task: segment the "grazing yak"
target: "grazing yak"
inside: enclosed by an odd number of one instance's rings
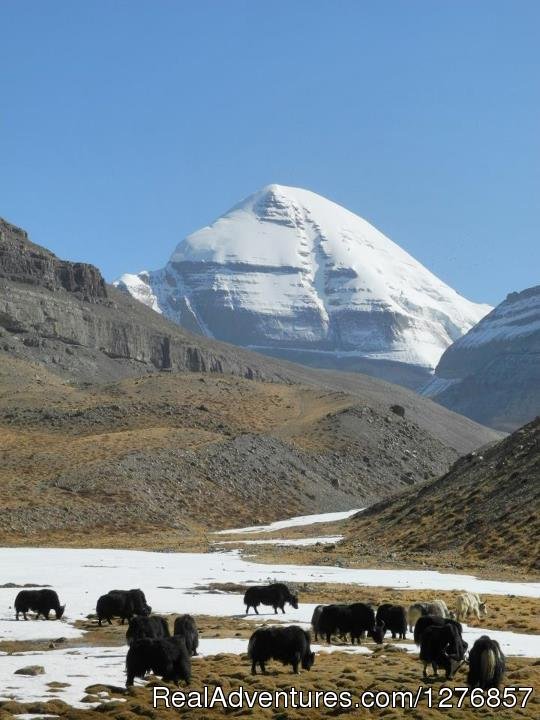
[[[469,592],[463,592],[458,596],[456,606],[456,618],[461,621],[466,620],[470,614],[474,614],[477,619],[487,615],[486,603],[482,601],[477,593]]]
[[[322,634],[320,628],[320,619],[323,610],[325,606],[321,604],[315,607],[312,615],[311,624],[313,631],[315,640],[319,640],[319,635]],[[346,633],[340,634],[341,639],[346,640],[347,638]],[[341,605],[341,607],[347,607],[346,603]]]
[[[253,607],[257,615],[258,613],[257,607],[261,604],[274,607],[274,613],[276,614],[279,607],[284,614],[285,612],[284,608],[285,603],[289,603],[293,608],[298,609],[298,597],[290,592],[289,588],[284,583],[276,583],[265,586],[255,586],[248,588],[244,596],[244,603],[246,606],[246,614],[250,613],[248,608]]]
[[[194,619],[189,613],[176,617],[174,624],[174,636],[179,636],[183,637],[189,654],[193,656],[197,654],[199,639],[198,629]]]
[[[178,684],[181,679],[188,685],[191,680],[191,659],[183,637],[179,636],[162,638],[144,638],[133,642],[129,648],[126,658],[126,670],[127,676],[126,687],[132,686],[135,677],[143,678],[149,672],[162,677],[163,681]]]
[[[322,636],[326,638],[327,643],[330,643],[332,636],[337,635],[345,639],[352,629],[352,613],[348,604],[331,604],[322,607],[318,622],[318,633]]]
[[[501,650],[497,641],[493,640],[488,636],[484,635],[476,640],[469,654],[469,668],[467,678],[467,683],[470,689],[479,688],[486,690],[492,688],[498,688],[501,682],[505,672],[505,657]]]
[[[112,590],[107,594],[123,594],[129,596],[133,604],[134,614],[141,615],[150,615],[152,608],[147,603],[144,592],[140,589],[131,589],[129,590]]]
[[[315,660],[315,654],[311,651],[310,642],[310,633],[297,626],[288,626],[284,627],[265,627],[259,628],[251,635],[248,645],[248,656],[251,661],[251,671],[253,675],[257,674],[256,665],[259,664],[262,673],[266,673],[265,663],[271,659],[279,661],[286,665],[291,665],[295,674],[299,673],[299,666],[306,670],[310,670]]]
[[[16,620],[19,620],[19,613],[23,614],[24,620],[28,619],[26,613],[31,610],[36,613],[35,619],[38,619],[41,614],[48,621],[51,610],[55,610],[56,619],[61,619],[65,609],[65,605],[60,605],[58,594],[53,589],[41,589],[39,590],[21,590],[17,595],[15,599],[14,606],[16,613]]]
[[[462,624],[451,618],[443,618],[439,616],[426,615],[419,618],[415,624],[414,633],[414,643],[420,647],[423,633],[427,628],[433,625],[441,627],[447,624],[454,625],[459,633],[464,651],[468,649],[468,644],[462,639]]]
[[[352,644],[357,640],[358,644],[366,632],[376,643],[382,643],[384,636],[384,626],[376,624],[375,612],[371,606],[363,603],[355,603],[348,605],[334,604],[324,607],[319,618],[318,630],[320,634],[326,637],[326,641],[330,644],[332,636],[338,634],[343,637],[350,633]]]
[[[453,624],[446,623],[441,626],[435,625],[429,625],[422,633],[420,649],[420,660],[424,663],[423,677],[427,679],[427,667],[430,663],[436,677],[438,668],[444,668],[446,675],[446,680],[451,680],[464,659],[465,650],[457,627]]]
[[[149,616],[135,615],[129,621],[129,625],[126,634],[127,643],[130,645],[135,641],[145,638],[161,638],[170,637],[169,627],[166,619],[159,616]]]
[[[376,619],[376,624],[383,627],[385,634],[388,629],[391,633],[394,640],[397,635],[399,639],[406,639],[407,627],[407,614],[405,608],[400,605],[395,605],[388,603],[384,603],[377,608]]]
[[[129,590],[113,590],[102,596],[97,600],[96,609],[99,627],[104,619],[111,625],[113,617],[120,617],[122,625],[126,619],[130,620],[133,615],[138,615],[145,616],[150,615],[151,607],[147,604],[145,596],[142,590],[138,589],[133,589]]]

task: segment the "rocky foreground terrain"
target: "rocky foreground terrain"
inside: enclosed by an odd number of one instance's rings
[[[0,541],[13,544],[42,542],[78,544],[171,545],[203,538],[206,529],[271,520],[287,515],[364,506],[400,489],[442,474],[458,456],[497,439],[497,434],[407,390],[361,375],[320,371],[275,360],[188,333],[135,300],[107,285],[95,267],[61,260],[28,240],[25,232],[2,221],[0,249],[0,430],[2,434],[2,522]]]

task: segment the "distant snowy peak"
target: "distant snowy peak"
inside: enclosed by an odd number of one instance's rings
[[[443,354],[437,366],[434,378],[420,391],[447,407],[482,423],[506,431],[510,431],[534,418],[540,411],[540,285],[509,294],[506,299],[466,334],[451,345]]]
[[[486,367],[497,358],[498,363],[502,357],[513,356],[514,360],[519,356],[536,357],[540,351],[540,285],[517,292],[513,292],[466,334],[449,346],[442,356],[437,366],[434,381],[425,389],[425,393],[431,396],[439,395],[447,389],[443,383],[450,381],[453,386],[457,380],[461,380],[478,372],[486,372]]]
[[[473,348],[492,342],[498,342],[521,339],[540,331],[540,285],[518,292],[510,293],[505,300],[487,315],[465,335],[456,341],[455,348]]]
[[[186,237],[175,249],[166,267],[156,272],[123,276],[117,284],[148,305],[190,329],[224,340],[271,353],[310,353],[312,358],[330,355],[402,363],[433,369],[445,348],[476,324],[491,308],[467,301],[364,219],[311,191],[271,184],[232,208],[214,223]]]

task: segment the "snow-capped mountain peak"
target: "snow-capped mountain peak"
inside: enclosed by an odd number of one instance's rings
[[[272,183],[247,198],[212,223],[181,240],[163,270],[137,275],[124,275],[117,283],[137,298],[188,328],[225,340],[275,354],[286,354],[294,359],[297,353],[308,354],[315,365],[318,357],[327,365],[330,357],[346,359],[349,366],[353,359],[405,363],[433,370],[444,350],[490,310],[489,306],[475,304],[463,298],[363,218],[312,191]]]

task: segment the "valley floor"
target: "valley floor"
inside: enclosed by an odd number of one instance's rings
[[[418,651],[412,641],[387,640],[382,647],[366,641],[361,647],[315,642],[316,663],[312,671],[294,678],[288,669],[271,662],[269,675],[251,677],[246,653],[247,639],[255,626],[280,621],[308,626],[314,606],[319,603],[349,601],[399,602],[403,604],[439,597],[453,607],[458,590],[477,590],[487,602],[489,615],[481,621],[469,620],[463,635],[469,644],[485,633],[498,640],[509,661],[505,685],[540,686],[540,583],[495,580],[429,570],[355,568],[326,565],[283,564],[283,552],[300,549],[275,536],[303,532],[303,539],[318,542],[321,547],[340,547],[333,536],[329,544],[326,529],[346,520],[348,513],[297,518],[264,527],[238,529],[237,533],[211,535],[211,544],[234,536],[243,540],[273,537],[278,545],[263,545],[264,552],[274,554],[271,564],[245,558],[238,550],[197,553],[146,552],[114,549],[0,548],[0,720],[27,713],[50,714],[68,718],[132,720],[141,715],[155,717],[173,712],[168,710],[154,711],[151,706],[151,688],[140,681],[131,691],[124,691],[125,626],[98,627],[92,615],[97,597],[114,587],[142,587],[154,611],[169,617],[186,612],[195,615],[201,631],[201,653],[193,662],[193,689],[217,685],[232,690],[241,685],[247,689],[297,688],[360,691],[368,687],[384,690],[412,689],[424,684],[438,690],[442,682],[422,682]],[[28,584],[54,586],[67,606],[63,621],[15,621],[12,606],[18,587]],[[242,595],[247,585],[280,580],[294,586],[300,595],[300,608],[278,616],[267,613],[245,616]],[[275,712],[259,709],[250,713],[253,717],[324,717],[336,714],[328,710]],[[539,717],[540,709],[534,695],[526,707],[505,712],[504,718]],[[495,717],[495,711],[474,710],[469,706],[449,712],[445,717]],[[26,665],[42,665],[46,673],[30,677],[13,673]],[[421,706],[412,717],[443,717],[443,711]],[[205,711],[181,711],[187,717],[217,717],[221,710]],[[402,717],[404,710],[373,711],[375,716]],[[465,681],[465,668],[461,668],[451,686],[462,686]]]

